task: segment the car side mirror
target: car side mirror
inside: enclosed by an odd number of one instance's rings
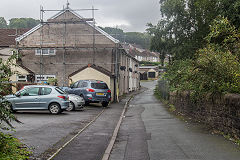
[[[21,93],[19,91],[18,93],[14,95],[17,97],[20,97],[21,95]]]

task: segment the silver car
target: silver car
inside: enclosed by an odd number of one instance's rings
[[[76,109],[83,109],[85,102],[85,100],[81,97],[77,95],[71,94],[67,95],[69,96],[69,102],[70,100],[69,107],[65,110],[70,111],[74,111]]]
[[[25,86],[24,88],[12,95],[5,96],[6,99],[11,103],[11,107],[13,111],[22,110],[48,110],[53,114],[58,114],[67,109],[69,105],[69,99],[67,94],[58,87],[54,86],[42,85],[28,85],[30,86]]]

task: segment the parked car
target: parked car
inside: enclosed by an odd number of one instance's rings
[[[85,102],[85,100],[81,97],[77,95],[73,94],[69,94],[68,97],[69,95],[69,102],[70,100],[69,107],[65,110],[70,111],[74,111],[76,109],[83,109]]]
[[[67,89],[65,91],[70,94],[73,94],[78,95],[84,98],[85,102],[86,106],[87,105],[90,103],[101,103],[103,107],[107,107],[109,103],[111,100],[111,90],[110,90],[105,82],[97,80],[80,80],[76,82]]]
[[[48,110],[53,114],[58,114],[67,109],[69,105],[69,99],[67,94],[62,90],[58,87],[54,86],[42,85],[31,85],[27,86],[24,86],[24,88],[12,95],[5,96],[6,100],[10,102],[11,104],[11,108],[13,111],[24,110]]]

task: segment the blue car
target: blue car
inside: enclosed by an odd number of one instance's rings
[[[31,85],[27,86],[24,86],[24,88],[12,95],[5,96],[6,100],[11,103],[11,108],[13,111],[22,110],[48,110],[53,114],[58,114],[67,109],[69,105],[69,98],[67,94],[58,87],[54,86],[42,85]]]

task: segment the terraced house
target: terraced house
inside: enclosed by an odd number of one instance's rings
[[[47,81],[48,78],[56,78],[58,81],[58,85],[62,86],[66,86],[78,80],[91,79],[101,80],[107,83],[112,91],[112,95],[116,100],[118,96],[131,91],[139,89],[139,75],[138,70],[139,62],[125,51],[119,42],[119,41],[103,31],[99,27],[95,26],[94,19],[90,18],[84,18],[67,6],[67,7],[46,21],[47,22],[41,21],[41,23],[16,39],[18,52],[21,54],[21,58],[18,63],[32,71],[34,75],[34,79],[31,81],[38,82]]]

